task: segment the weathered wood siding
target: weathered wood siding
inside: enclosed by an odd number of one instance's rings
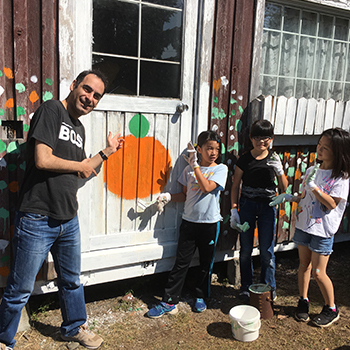
[[[303,98],[297,99],[293,97],[287,98],[284,96],[277,97],[271,96],[259,96],[253,103],[260,105],[259,109],[262,114],[263,118],[268,120],[275,126],[275,135],[320,135],[324,130],[337,127],[349,130],[350,126],[350,101],[336,101],[332,99],[327,100],[321,99],[307,99]]]
[[[9,242],[13,233],[13,227],[15,208],[18,195],[18,189],[24,174],[25,164],[23,154],[31,115],[42,102],[49,99],[58,97],[57,27],[57,0],[1,0],[0,5],[0,118],[1,122],[0,135],[0,255],[0,287],[4,286],[11,263],[11,252]]]
[[[173,115],[152,113],[138,114],[126,112],[111,112],[95,111],[82,118],[87,134],[94,137],[87,139],[86,150],[87,154],[94,154],[96,150],[104,147],[107,130],[119,130],[124,136],[125,141],[122,149],[110,157],[101,167],[99,175],[87,181],[78,193],[80,206],[79,215],[82,240],[82,271],[84,283],[92,284],[114,279],[120,279],[163,271],[171,269],[176,251],[179,224],[181,220],[182,204],[169,203],[163,213],[159,215],[155,204],[144,211],[137,205],[138,199],[149,202],[155,199],[160,192],[165,191],[176,193],[181,191],[181,185],[176,181],[186,163],[183,157],[178,156],[181,152],[180,143],[181,135],[189,127],[175,121]]]
[[[231,230],[229,224],[231,179],[233,166],[242,147],[242,131],[247,123],[245,112],[249,99],[249,88],[252,53],[255,0],[235,0],[231,1],[217,0],[216,7],[214,37],[212,72],[211,80],[212,85],[209,115],[210,123],[210,128],[217,131],[221,138],[223,146],[222,160],[227,164],[230,170],[226,188],[222,195],[221,200],[222,215],[224,219],[218,245],[218,250],[226,250],[236,246],[237,234]]]
[[[108,130],[120,130],[130,143],[137,144],[129,150],[128,161],[122,152],[119,169],[122,176],[112,176],[118,173],[109,161],[100,169],[103,173],[86,183],[81,195],[82,231],[82,270],[88,275],[99,269],[99,274],[92,283],[105,282],[117,267],[121,267],[113,278],[117,279],[143,274],[146,268],[153,272],[169,270],[176,250],[180,208],[179,204],[169,203],[162,217],[149,212],[148,219],[138,212],[137,199],[152,200],[159,190],[156,185],[151,183],[155,178],[161,190],[169,190],[178,185],[176,180],[181,167],[182,157],[178,157],[191,133],[190,118],[181,121],[178,115],[165,111],[161,113],[142,110],[150,129],[140,138],[130,128],[130,123],[136,114],[127,109],[120,110],[107,109],[94,112],[84,120],[88,134],[93,135],[93,140],[87,142],[87,154],[94,153],[105,145],[105,135]],[[222,142],[222,161],[230,167],[229,179],[221,200],[222,214],[224,218],[217,252],[239,249],[238,236],[229,226],[231,181],[234,165],[242,152],[246,149],[247,131],[253,121],[264,118],[270,120],[275,126],[278,137],[284,135],[306,137],[319,134],[326,127],[333,126],[350,127],[350,102],[278,98],[267,95],[249,103],[254,31],[256,16],[263,16],[256,12],[257,1],[253,0],[215,0],[215,10],[211,14],[214,25],[211,74],[208,80],[211,84],[208,118],[210,128],[219,132]],[[43,101],[58,98],[58,53],[57,36],[58,0],[1,0],[0,5],[0,116],[2,125],[0,132],[0,287],[4,286],[11,262],[9,241],[12,235],[15,207],[19,185],[24,175],[25,165],[23,154],[31,115]],[[302,175],[315,158],[315,144],[301,146],[281,146],[275,147],[285,165],[291,193],[298,191]],[[74,26],[78,24],[63,14],[86,4],[79,1],[63,1],[60,15],[71,27],[70,35],[61,34],[66,45],[90,52],[90,38],[82,40],[80,33]],[[295,223],[294,207],[286,204],[279,209],[277,243],[290,242],[294,231]],[[66,49],[67,55],[62,55],[60,65],[65,77],[70,77],[71,59],[70,51]],[[349,208],[340,231],[349,233]],[[146,161],[150,168],[142,167],[138,160]],[[193,82],[186,76],[185,83],[192,88]],[[81,59],[78,71],[85,68],[85,62]],[[186,71],[192,75],[195,64],[191,61],[191,68]],[[192,91],[185,102],[189,104],[193,100]],[[191,36],[188,41],[195,47],[195,36]],[[152,145],[145,148],[143,143],[151,139]],[[157,168],[155,163],[156,159],[161,160],[162,166]],[[146,188],[147,196],[139,195]],[[164,147],[157,149],[157,141]],[[47,276],[47,270],[39,278]],[[84,32],[87,27],[78,27]],[[93,204],[85,206],[85,201]]]

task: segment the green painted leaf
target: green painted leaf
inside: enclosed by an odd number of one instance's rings
[[[15,89],[20,93],[26,92],[24,91],[26,90],[24,85],[22,83],[19,83],[15,84]]]
[[[18,106],[16,110],[17,110],[17,116],[21,116],[25,115],[25,109],[23,107],[19,106]]]

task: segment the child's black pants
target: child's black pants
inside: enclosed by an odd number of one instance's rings
[[[168,282],[166,286],[163,301],[172,304],[178,304],[185,280],[187,272],[196,249],[198,246],[200,263],[195,290],[196,298],[204,298],[210,296],[210,289],[211,273],[215,256],[215,250],[219,232],[220,223],[194,223],[184,220],[181,222],[175,265],[169,275]]]

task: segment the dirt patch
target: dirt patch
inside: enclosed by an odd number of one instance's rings
[[[233,338],[228,314],[232,307],[240,304],[238,297],[238,289],[227,283],[226,263],[215,264],[214,271],[218,279],[212,283],[212,297],[208,304],[208,310],[199,315],[191,310],[194,300],[191,293],[191,275],[188,279],[179,307],[179,313],[173,316],[169,315],[153,320],[144,316],[150,306],[159,303],[167,277],[167,273],[121,281],[98,286],[92,286],[85,289],[89,324],[91,330],[101,335],[105,341],[101,349],[186,350],[221,349],[276,349],[280,350],[299,349],[350,349],[350,294],[349,290],[350,274],[349,254],[350,242],[336,244],[329,265],[328,272],[335,286],[336,301],[340,309],[341,316],[339,321],[330,327],[322,329],[309,324],[298,322],[293,318],[298,297],[297,278],[298,257],[297,250],[276,254],[276,273],[278,298],[274,305],[274,317],[268,320],[262,320],[259,338],[251,343],[239,342]],[[30,302],[33,326],[29,331],[17,334],[18,348],[27,350],[50,349],[84,349],[76,344],[60,341],[59,328],[61,317],[56,294],[31,297]],[[312,279],[310,288],[311,316],[320,312],[323,305],[323,299],[315,281]],[[254,258],[255,271],[259,271],[259,258]],[[127,294],[134,296],[130,301],[125,297]],[[194,268],[189,273],[195,274]]]

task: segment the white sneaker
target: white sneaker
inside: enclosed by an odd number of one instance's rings
[[[5,345],[6,344],[0,343],[0,350],[12,350],[14,349],[10,347]]]

